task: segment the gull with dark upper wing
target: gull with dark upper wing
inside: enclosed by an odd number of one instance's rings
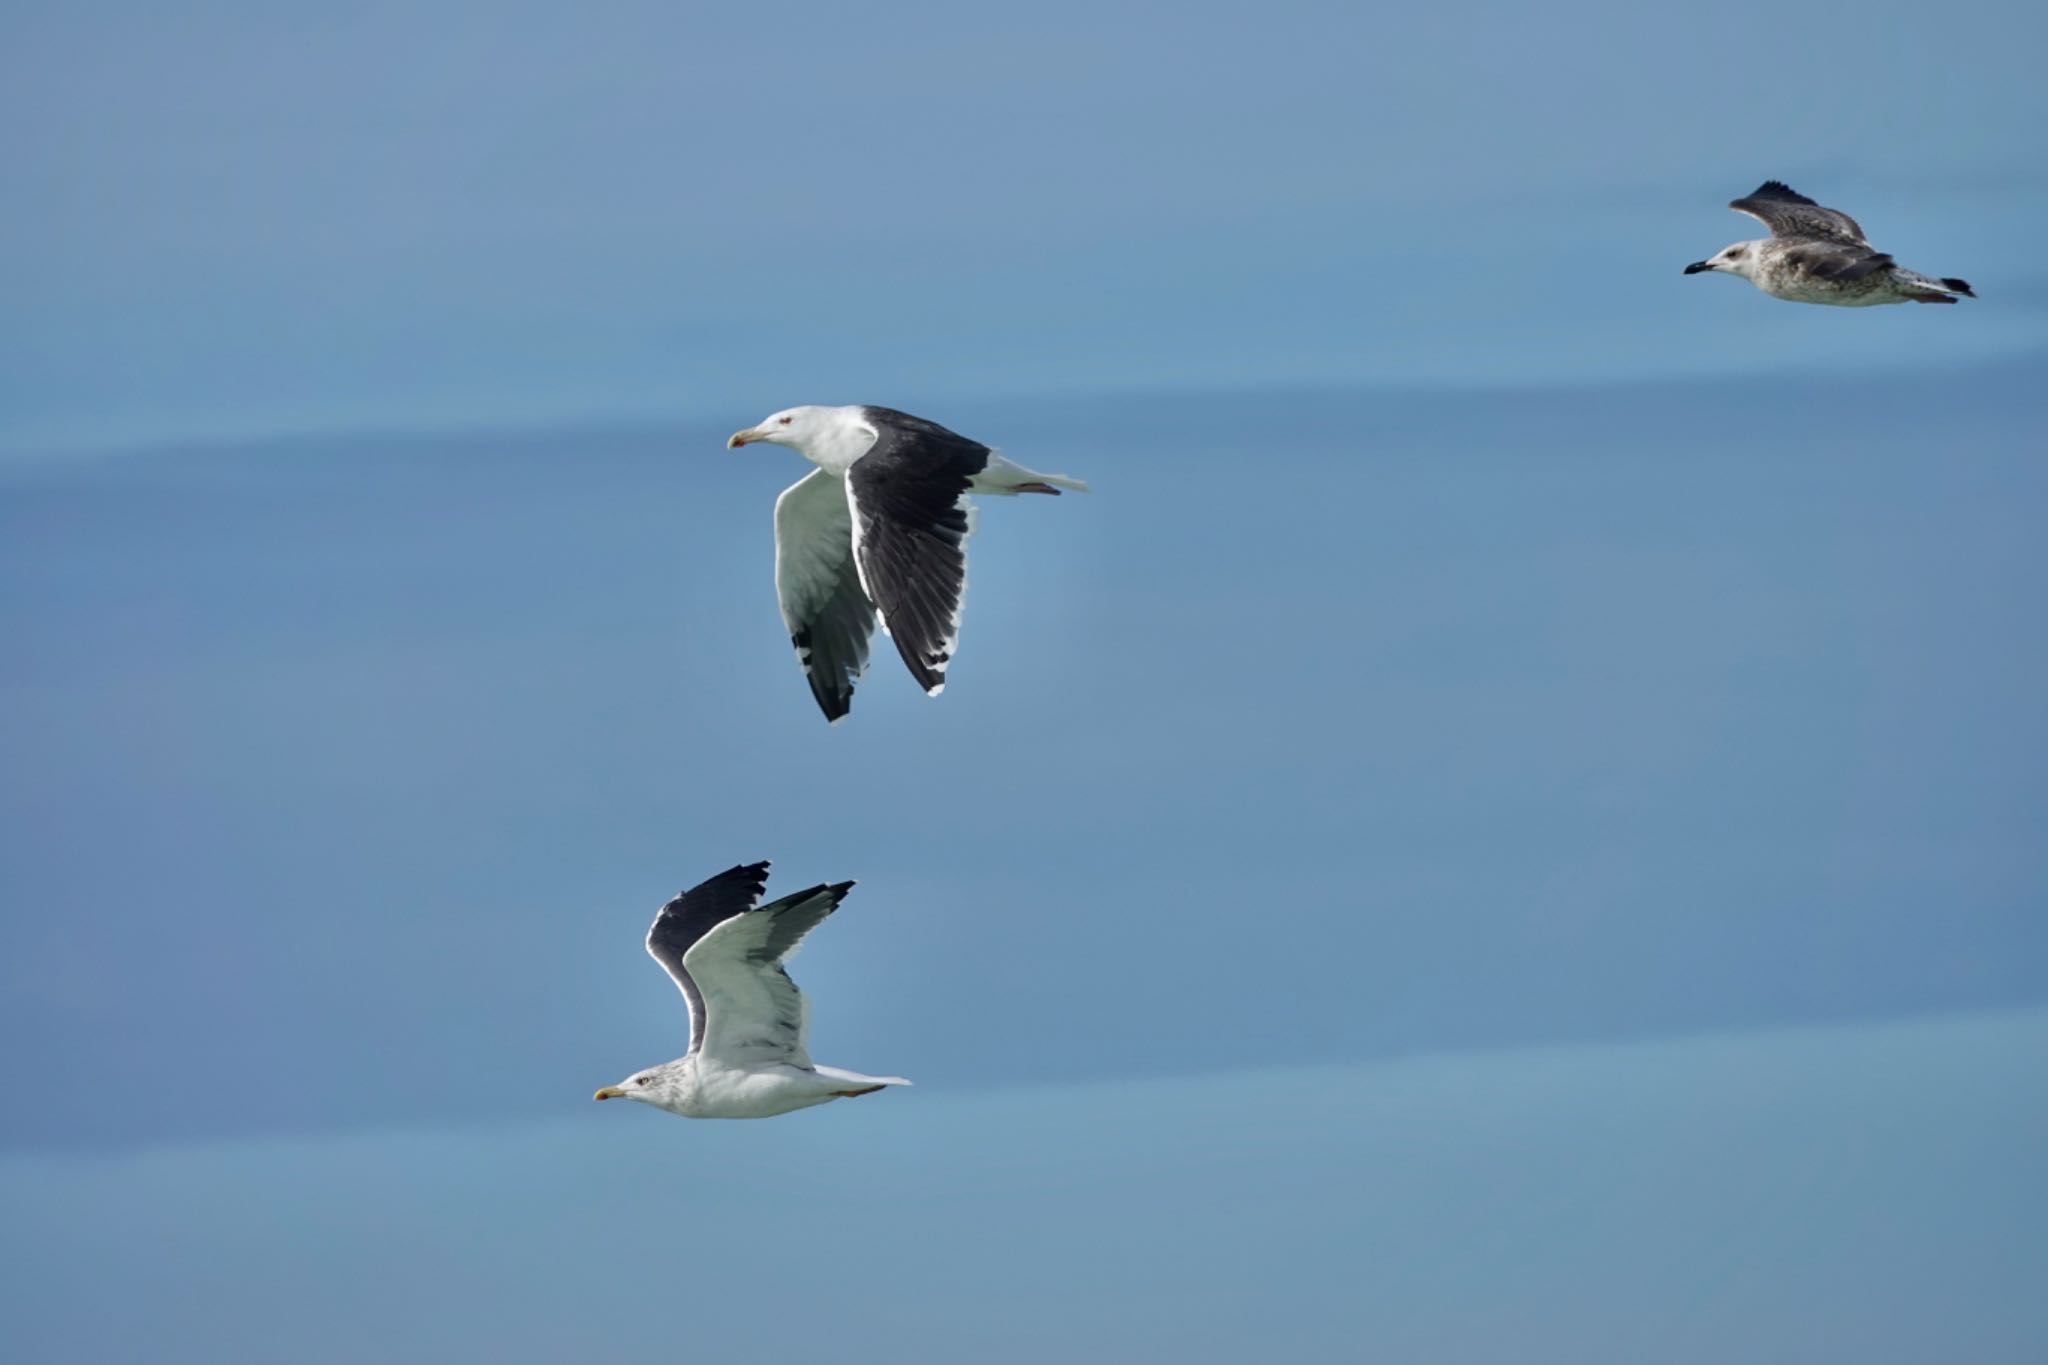
[[[988,447],[930,421],[888,408],[857,405],[840,407],[802,406],[781,411],[729,438],[729,449],[764,441],[790,447],[819,467],[780,495],[776,505],[776,581],[782,614],[815,698],[830,722],[847,715],[856,682],[865,669],[877,615],[917,683],[931,696],[942,692],[958,641],[965,588],[965,546],[975,523],[969,492],[1002,495],[1088,490],[1082,481],[1025,469]]]
[[[1929,277],[1899,266],[1891,255],[1872,249],[1860,225],[1846,214],[1822,206],[1773,179],[1748,196],[1731,202],[1730,208],[1760,220],[1772,230],[1770,238],[1732,244],[1714,256],[1685,266],[1683,274],[1727,273],[1747,279],[1763,292],[1788,301],[1854,307],[1908,302],[1954,304],[1959,296],[1976,297],[1969,284],[1960,279]]]

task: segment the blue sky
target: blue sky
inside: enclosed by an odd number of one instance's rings
[[[1618,4],[1390,11],[1050,5],[1010,11],[376,6],[311,19],[250,5],[85,5],[0,16],[0,270],[0,926],[0,1086],[0,1231],[38,1315],[29,1358],[251,1359],[310,1308],[332,1316],[308,1360],[445,1356],[450,1314],[408,1286],[441,1282],[508,1361],[641,1348],[680,1277],[709,1305],[703,1347],[746,1359],[731,1318],[762,1286],[690,1248],[676,1222],[763,1257],[806,1246],[776,1289],[843,1322],[844,1359],[1073,1357],[1079,1341],[1183,1359],[1309,1354],[1433,1360],[1735,1358],[2036,1359],[2048,976],[2048,544],[2048,277],[2034,256],[2048,205],[2040,13],[2015,5],[1646,14]],[[955,685],[931,702],[885,658],[838,729],[818,720],[773,609],[769,508],[801,464],[723,434],[796,401],[882,401],[932,416],[1099,491],[985,508]],[[800,961],[823,1061],[915,1077],[916,1090],[760,1125],[693,1125],[589,1104],[590,1089],[682,1048],[682,1009],[638,939],[666,895],[734,862],[768,856],[785,886],[853,876],[861,885]],[[1971,279],[1983,298],[1954,308],[1803,309],[1679,269],[1751,228],[1721,205],[1770,175],[1849,210],[1908,265]]]
[[[84,4],[7,13],[0,163],[20,209],[0,222],[11,316],[0,340],[0,450],[152,443],[170,435],[711,415],[887,393],[909,408],[968,397],[1324,383],[1549,381],[1617,374],[1723,373],[1794,361],[1845,370],[1979,358],[2039,344],[2048,326],[2048,283],[2027,228],[2048,216],[2047,104],[2032,67],[2048,23],[2032,5],[1872,3],[1855,14],[1737,0],[1705,14],[1610,3],[1445,5],[1387,13],[1314,4],[1108,5],[1057,0],[1024,8],[610,5],[598,20],[543,4],[359,5],[315,18],[256,4]],[[1677,274],[1752,226],[1721,206],[1772,174],[1851,210],[1901,259],[1980,282],[1985,307],[1862,315],[1761,307],[1732,281]]]
[[[2038,1081],[2048,1017],[2024,1014],[1240,1074],[1217,1080],[893,1095],[902,1104],[837,1107],[774,1124],[678,1127],[662,1115],[596,1112],[501,1132],[467,1125],[277,1143],[162,1148],[116,1162],[0,1155],[10,1232],[39,1246],[0,1285],[18,1358],[204,1360],[352,1360],[485,1358],[509,1364],[683,1354],[756,1362],[819,1351],[844,1361],[1380,1359],[1585,1365],[1714,1365],[1732,1359],[2031,1362],[2043,1337],[2040,1149],[2048,1124]]]

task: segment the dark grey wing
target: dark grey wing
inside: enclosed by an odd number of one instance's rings
[[[957,644],[965,589],[965,544],[973,529],[973,507],[966,496],[971,478],[989,466],[990,448],[928,421],[888,409],[869,407],[864,410],[878,435],[874,445],[853,466],[848,478],[856,559],[862,582],[913,677],[931,695],[941,691]]]
[[[1818,239],[1852,245],[1868,245],[1861,226],[1846,214],[1822,206],[1779,181],[1766,182],[1750,195],[1731,202],[1730,208],[1753,217],[1764,223],[1775,237]]]
[[[754,909],[764,891],[770,864],[765,862],[736,866],[684,892],[663,906],[650,928],[646,942],[647,952],[667,971],[685,997],[691,1016],[690,1053],[700,1050],[707,1026],[704,995],[683,962],[690,949],[720,924]]]
[[[808,1011],[806,999],[781,965],[806,935],[836,909],[854,884],[850,881],[810,888],[725,921],[703,937],[687,954],[689,973],[699,983],[708,1008],[702,1055],[721,1064],[737,1066],[783,1063],[807,1068],[812,1065],[807,1051]]]
[[[844,479],[820,468],[783,492],[776,504],[776,581],[781,612],[811,689],[828,721],[836,722],[848,713],[854,688],[868,661],[876,614],[862,587],[853,551],[852,520]]]
[[[1896,265],[1890,254],[1875,251],[1865,246],[1815,242],[1789,248],[1784,253],[1784,261],[1798,272],[1819,280],[1843,282],[1858,280]]]

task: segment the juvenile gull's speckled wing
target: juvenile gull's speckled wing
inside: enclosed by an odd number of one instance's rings
[[[1854,246],[1869,246],[1860,224],[1846,214],[1822,206],[1779,181],[1766,182],[1750,195],[1731,202],[1729,207],[1763,222],[1775,237],[1812,239]]]
[[[1843,282],[1858,280],[1897,264],[1892,256],[1865,246],[1839,244],[1829,241],[1814,241],[1787,248],[1783,256],[1784,263],[1792,269],[1817,280]]]

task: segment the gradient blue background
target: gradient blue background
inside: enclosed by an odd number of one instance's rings
[[[2044,18],[2019,4],[1644,13],[1618,3],[1400,11],[1053,4],[1005,14],[963,8],[356,6],[345,14],[93,4],[0,16],[0,270],[0,917],[0,1218],[10,1359],[570,1360],[657,1350],[738,1359],[2015,1360],[2048,1353],[2048,1085],[2048,466]],[[1097,494],[986,507],[955,686],[928,702],[883,658],[844,727],[817,718],[772,607],[770,503],[803,466],[722,435],[796,401],[894,403],[1096,484]],[[862,885],[801,960],[824,1061],[915,1076],[917,1089],[767,1124],[698,1126],[587,1103],[590,1089],[682,1048],[681,1003],[637,945],[652,910],[680,885],[763,856],[786,887],[850,875]],[[1679,269],[1753,227],[1720,205],[1770,175],[1849,210],[1908,265],[1974,281],[1978,303],[1856,312],[1793,307]]]

